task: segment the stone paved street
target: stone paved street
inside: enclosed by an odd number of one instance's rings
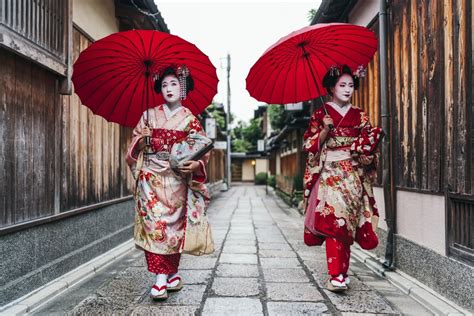
[[[296,315],[335,314],[343,315],[364,314],[397,314],[430,315],[426,309],[382,278],[373,273],[361,263],[351,259],[350,276],[352,280],[351,289],[343,294],[335,294],[325,290],[323,285],[326,279],[325,249],[320,247],[309,248],[303,244],[302,235],[303,217],[293,209],[287,207],[272,195],[265,195],[265,188],[242,184],[233,186],[231,190],[221,194],[213,200],[209,212],[217,250],[212,256],[200,257],[184,256],[180,266],[185,286],[180,292],[171,293],[166,302],[154,302],[147,296],[154,279],[147,271],[142,253],[136,250],[93,279],[86,280],[41,308],[36,314],[61,314],[80,315],[84,314],[179,315],[195,314],[210,315]]]

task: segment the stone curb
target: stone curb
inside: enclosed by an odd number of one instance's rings
[[[43,286],[12,302],[4,306],[0,307],[0,315],[23,315],[31,312],[43,305],[58,295],[86,278],[91,276],[113,263],[135,249],[133,238],[127,241],[103,254],[84,264]]]
[[[420,303],[436,315],[473,315],[471,313],[441,295],[412,277],[398,270],[392,271],[386,269],[375,255],[368,252],[357,246],[352,247],[351,252],[354,258],[363,263],[370,269],[379,275],[383,276],[390,282],[404,293]]]
[[[377,274],[385,278],[403,292],[424,306],[436,315],[473,315],[473,314],[454,303],[412,277],[398,270],[392,271],[387,270],[375,255],[360,248],[360,247],[356,245],[351,248],[351,253],[353,258],[365,264],[370,269]],[[301,211],[293,207],[289,206],[285,203],[276,195],[274,190],[269,191],[273,196],[279,200],[278,203],[304,216]]]

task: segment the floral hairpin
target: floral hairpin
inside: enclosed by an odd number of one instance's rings
[[[357,70],[352,74],[355,76],[361,78],[366,76],[366,69],[363,65],[359,65],[357,68]]]

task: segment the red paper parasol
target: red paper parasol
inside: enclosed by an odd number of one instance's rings
[[[332,65],[347,65],[354,71],[361,65],[366,66],[370,61],[377,50],[378,42],[374,32],[364,27],[342,23],[332,23],[330,24],[319,24],[296,31],[281,39],[267,50],[252,67],[246,79],[246,86],[251,96],[260,101],[268,103],[282,104],[293,103],[312,99],[327,94],[322,85],[322,79]]]
[[[155,92],[153,88],[154,81],[153,77],[161,70],[170,65],[187,65],[194,82],[194,88],[181,103],[195,114],[199,114],[210,104],[217,91],[218,80],[215,68],[207,56],[194,45],[174,35],[152,30],[133,30],[113,34],[95,42],[81,53],[74,65],[72,80],[74,84],[75,91],[79,96],[82,103],[88,107],[95,113],[103,117],[108,121],[115,122],[128,127],[135,127],[145,109],[165,103],[162,95]]]

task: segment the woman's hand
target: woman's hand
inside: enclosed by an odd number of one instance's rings
[[[191,174],[199,169],[201,164],[197,161],[191,161],[191,160],[186,162],[182,164],[184,165],[179,166],[178,169],[180,172],[181,173],[185,175]]]
[[[142,137],[139,141],[138,148],[139,151],[143,150],[146,146],[145,139],[145,137],[151,137],[152,133],[150,128],[147,126],[145,126],[142,130]]]
[[[360,162],[364,165],[369,165],[373,162],[374,156],[372,155],[367,156],[365,155],[360,155],[359,158],[359,162]]]
[[[151,137],[152,133],[151,134],[151,129],[147,126],[146,126],[142,129],[142,133],[143,137]]]
[[[333,120],[330,115],[325,115],[323,119],[324,127],[324,129],[329,131],[330,129],[330,127],[328,126],[332,125],[333,127],[334,123],[333,125]]]

